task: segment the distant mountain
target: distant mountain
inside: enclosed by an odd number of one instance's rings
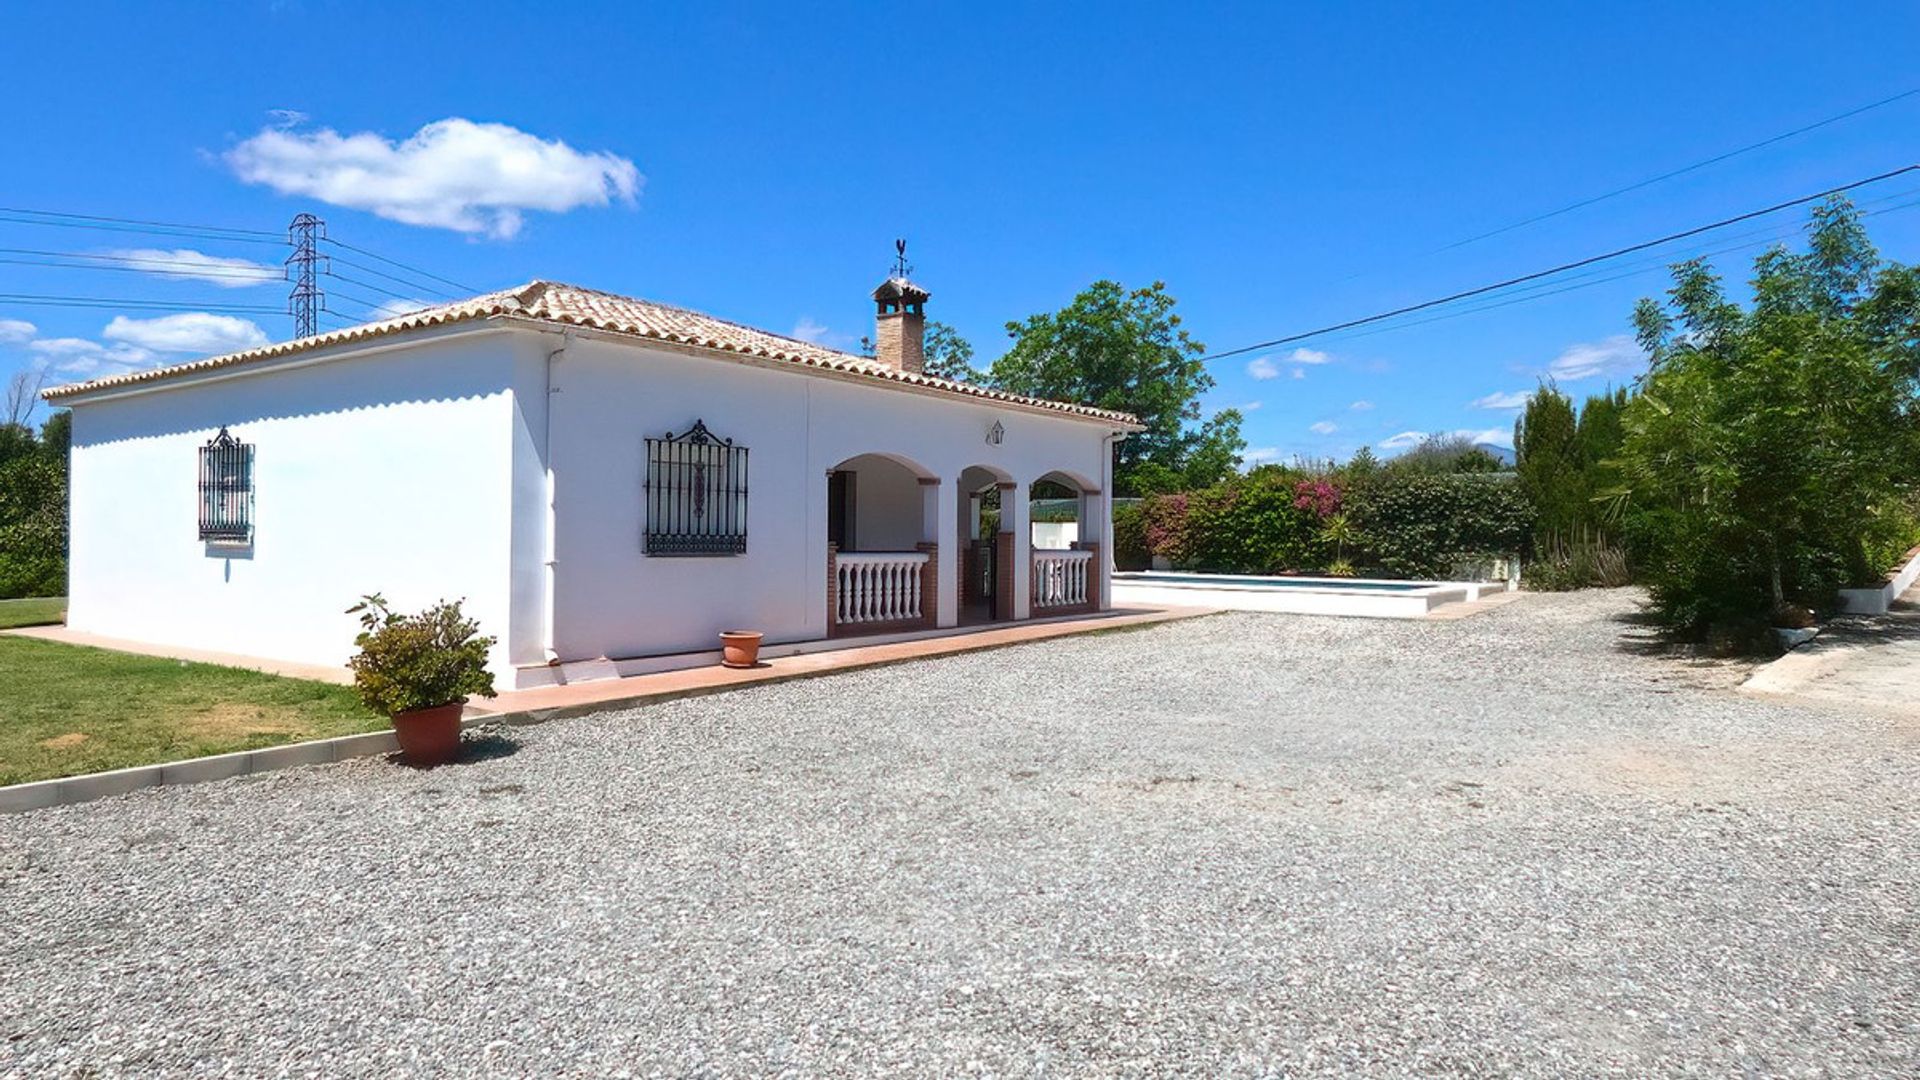
[[[1515,465],[1518,457],[1513,449],[1487,443],[1480,443],[1478,447],[1493,456],[1504,465],[1510,467]]]

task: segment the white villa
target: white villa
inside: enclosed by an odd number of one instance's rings
[[[544,281],[371,324],[228,355],[54,388],[45,397],[73,410],[69,627],[105,637],[305,663],[344,663],[357,625],[344,609],[376,590],[404,611],[454,597],[499,641],[491,664],[503,687],[524,687],[666,667],[714,651],[719,630],[760,629],[770,647],[856,634],[893,634],[1107,608],[1110,589],[1112,443],[1140,428],[1131,415],[1007,394],[922,374],[925,291],[897,276],[877,288],[876,356],[851,355],[675,307]],[[1041,480],[1079,492],[1081,538],[1069,550],[1032,548],[1027,493]],[[982,497],[1000,489],[998,537],[980,540]]]

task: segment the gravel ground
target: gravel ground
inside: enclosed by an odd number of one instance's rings
[[[1920,726],[1730,693],[1738,669],[1681,663],[1633,648],[1628,592],[1536,597],[1459,622],[1425,624],[1236,614],[801,682],[497,734],[480,760],[423,774],[376,759],[168,790],[0,819],[0,1075],[813,1075],[1913,1076],[1920,1072],[1920,974],[1915,909],[1920,848]]]

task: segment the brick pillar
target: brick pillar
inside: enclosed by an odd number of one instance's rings
[[[922,566],[920,580],[922,615],[922,625],[928,629],[938,628],[939,546],[937,542],[924,541],[915,546],[917,550],[926,553],[928,559]]]
[[[995,567],[995,582],[994,613],[997,620],[1011,620],[1015,617],[1014,594],[1015,583],[1014,578],[1015,537],[1014,532],[1003,530],[996,534],[994,547]]]
[[[828,545],[826,594],[827,600],[827,624],[828,636],[832,636],[838,631],[837,574],[837,543],[829,540]]]

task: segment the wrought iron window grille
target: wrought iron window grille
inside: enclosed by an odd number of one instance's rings
[[[693,427],[682,434],[646,439],[644,552],[649,556],[715,556],[744,554],[747,549],[748,449],[716,436],[698,419]]]
[[[199,539],[222,543],[249,543],[253,534],[253,493],[254,445],[237,441],[224,426],[215,437],[199,450]]]

